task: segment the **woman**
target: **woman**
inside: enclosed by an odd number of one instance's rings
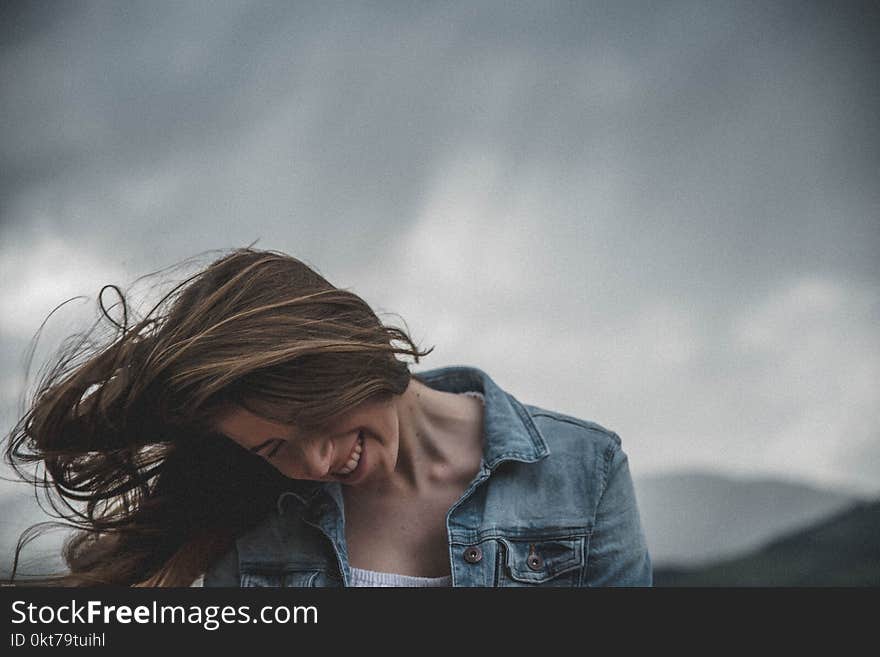
[[[385,326],[358,295],[332,285],[304,263],[283,253],[246,248],[233,251],[175,288],[144,319],[129,327],[126,312],[116,340],[75,366],[64,357],[37,392],[34,403],[11,433],[6,457],[18,468],[33,461],[45,466],[46,479],[80,533],[64,547],[69,572],[47,582],[69,585],[116,584],[147,586],[185,586],[202,578],[206,586],[540,586],[651,585],[651,571],[626,458],[617,435],[593,423],[519,402],[478,368],[458,366],[413,373],[397,356],[425,357],[405,331]]]

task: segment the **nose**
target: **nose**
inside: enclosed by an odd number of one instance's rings
[[[332,463],[332,445],[330,441],[324,438],[307,441],[303,450],[303,467],[308,477],[318,479],[328,476]]]

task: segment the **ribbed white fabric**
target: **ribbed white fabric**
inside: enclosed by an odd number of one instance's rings
[[[451,586],[452,582],[451,576],[429,577],[410,576],[393,573],[374,571],[351,567],[350,587],[446,587]],[[467,391],[459,394],[477,397],[481,402],[486,403],[483,394],[476,391]]]
[[[451,576],[433,577],[428,577],[413,576],[375,571],[351,567],[350,587],[445,587],[451,585]]]

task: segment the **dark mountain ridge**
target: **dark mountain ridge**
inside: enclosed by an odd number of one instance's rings
[[[869,502],[858,502],[849,508],[811,526],[775,539],[747,555],[692,569],[670,568],[656,568],[654,575],[655,586],[669,587],[712,586],[880,586],[880,499]]]

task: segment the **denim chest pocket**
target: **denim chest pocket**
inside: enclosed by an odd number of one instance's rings
[[[585,566],[585,557],[588,534],[575,536],[549,537],[543,536],[531,538],[497,538],[500,545],[498,556],[499,565],[497,574],[499,586],[520,586],[541,585],[549,587],[576,587],[582,585]]]
[[[323,568],[315,567],[271,567],[262,566],[240,566],[240,587],[332,587],[341,586],[341,581]]]

